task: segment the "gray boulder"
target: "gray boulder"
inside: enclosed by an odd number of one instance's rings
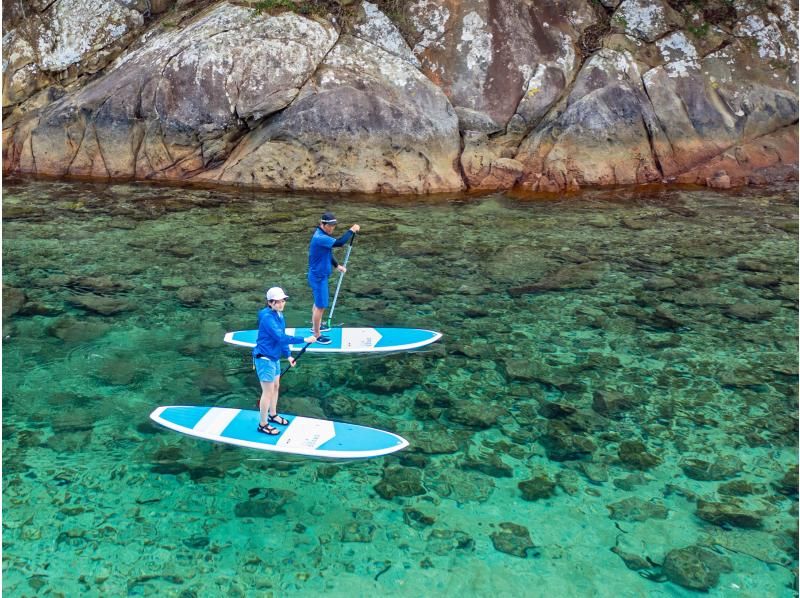
[[[198,178],[230,183],[253,184],[269,188],[411,193],[462,189],[462,181],[455,167],[460,147],[456,114],[444,94],[412,65],[372,44],[351,36],[343,36],[290,107],[245,137],[222,167]]]
[[[108,74],[46,108],[31,126],[29,141],[24,127],[15,133],[14,144],[18,149],[20,171],[44,174],[179,179],[207,168],[225,158],[249,121],[257,120],[288,105],[338,37],[332,26],[289,13],[276,16],[260,16],[245,8],[222,3],[181,28],[159,29],[117,60]]]
[[[603,49],[589,57],[578,75],[572,90],[561,110],[556,113],[523,142],[515,158],[526,166],[520,186],[535,191],[554,191],[588,185],[627,184],[660,181],[661,175],[651,151],[650,137],[660,135],[655,125],[655,115],[642,85],[639,67],[630,53]]]

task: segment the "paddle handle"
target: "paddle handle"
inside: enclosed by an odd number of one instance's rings
[[[312,343],[310,342],[306,343],[298,354],[294,359],[296,365],[297,360],[305,353],[307,349]],[[291,369],[292,365],[288,364],[281,372],[281,376],[286,373]]]
[[[334,311],[345,272],[341,272],[336,288],[334,297],[327,322],[328,329],[330,328]],[[350,240],[343,264],[344,267],[346,268],[357,232],[353,234]]]

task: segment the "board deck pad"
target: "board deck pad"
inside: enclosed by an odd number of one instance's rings
[[[374,457],[390,454],[408,446],[408,441],[393,433],[359,425],[286,414],[280,414],[290,422],[287,426],[272,425],[282,432],[278,435],[268,435],[257,431],[260,415],[258,411],[216,407],[190,406],[161,406],[149,414],[152,420],[170,429],[199,438],[255,449],[313,457],[337,459],[354,459]]]
[[[333,328],[323,333],[331,339],[331,343],[326,345],[314,343],[308,347],[307,352],[353,353],[405,351],[422,347],[441,339],[442,334],[431,330],[407,328],[364,328]],[[256,345],[258,330],[244,330],[227,333],[224,338],[225,343],[252,348]],[[286,328],[286,334],[290,335],[306,337],[311,335],[311,328]],[[300,351],[305,344],[289,345],[292,351]]]

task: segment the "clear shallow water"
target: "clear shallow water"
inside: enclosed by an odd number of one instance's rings
[[[533,201],[504,197],[380,200],[292,196],[125,185],[6,181],[3,202],[3,589],[11,595],[292,595],[522,595],[687,596],[694,593],[676,582],[704,579],[712,596],[794,596],[797,556],[797,194],[791,187],[726,194],[703,191],[595,191],[565,200]],[[246,351],[221,343],[224,331],[254,327],[264,288],[279,284],[292,296],[285,311],[290,325],[309,320],[310,295],[305,282],[306,247],[314,222],[325,208],[334,208],[342,224],[362,224],[336,311],[337,323],[433,328],[446,336],[428,352],[365,358],[305,356],[283,382],[281,410],[391,429],[410,439],[411,448],[388,458],[341,464],[295,460],[198,441],[152,426],[147,415],[159,404],[206,404],[250,408],[259,391]]]

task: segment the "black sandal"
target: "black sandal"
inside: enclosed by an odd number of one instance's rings
[[[270,435],[276,435],[280,434],[280,430],[274,427],[269,424],[261,425],[259,424],[258,428],[258,432]]]
[[[276,412],[276,415],[268,415],[268,420],[269,422],[273,422],[278,424],[284,426],[289,424],[289,421],[278,414]]]

